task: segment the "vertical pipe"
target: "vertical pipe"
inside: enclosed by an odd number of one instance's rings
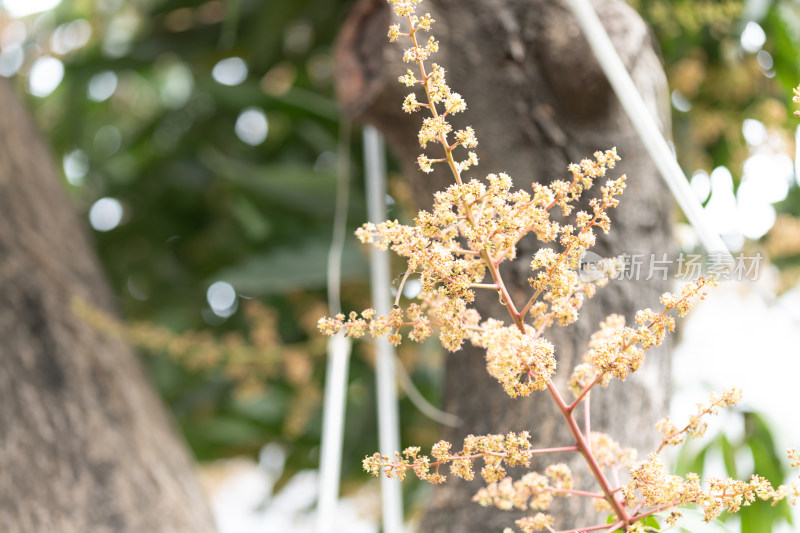
[[[709,255],[713,254],[730,256],[730,252],[720,236],[708,222],[702,206],[693,193],[685,176],[670,148],[638,91],[625,66],[589,0],[569,0],[569,4],[583,33],[623,108],[687,219],[697,233],[701,242]]]
[[[326,372],[320,466],[319,490],[316,529],[316,533],[335,533],[336,520],[336,510],[339,493],[348,375],[351,341],[340,333],[329,340],[327,350],[328,356]],[[327,268],[328,301],[330,314],[334,315],[341,312],[340,294],[341,261],[346,235],[346,222],[348,206],[349,178],[349,158],[350,122],[344,119],[341,123],[337,162],[337,192],[332,244],[329,252]]]
[[[351,342],[340,333],[330,339],[328,343],[328,356],[324,397],[323,427],[320,466],[319,494],[316,529],[316,533],[335,533],[335,522],[339,491],[347,379]]]
[[[390,456],[399,450],[399,421],[395,369],[395,356],[393,347],[385,338],[375,339],[376,357],[376,376],[378,404],[379,448],[381,454]],[[368,218],[370,222],[378,223],[386,220],[386,183],[385,154],[383,140],[379,133],[374,127],[366,126],[363,134]],[[392,306],[390,293],[391,279],[388,251],[382,251],[372,247],[370,253],[372,302],[377,315],[389,314]],[[381,484],[383,533],[400,533],[403,524],[401,487],[398,480],[381,477]]]

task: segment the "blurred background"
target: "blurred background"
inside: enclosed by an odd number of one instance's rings
[[[316,320],[328,312],[324,294],[339,153],[348,153],[352,173],[348,230],[365,220],[360,131],[344,126],[333,96],[331,46],[351,0],[254,1],[250,0],[1,0],[0,5],[0,76],[10,78],[48,139],[55,159],[62,164],[64,188],[88,224],[125,319],[124,336],[138,348],[151,378],[179,423],[199,463],[221,532],[311,531],[316,494],[326,342],[316,333]],[[800,82],[800,3],[795,0],[631,0],[659,42],[670,85],[675,150],[696,194],[732,251],[764,256],[756,282],[727,282],[687,323],[676,356],[674,416],[682,421],[707,392],[733,384],[745,389],[745,406],[720,418],[706,438],[683,449],[677,458],[679,468],[748,477],[754,469],[778,484],[787,474],[782,448],[800,445],[795,379],[800,375],[800,195],[797,151],[800,119],[792,116],[791,89]],[[377,485],[360,471],[361,458],[377,449],[372,346],[357,342],[349,373],[342,490],[347,499],[340,520],[353,531],[378,531]],[[424,397],[438,403],[441,354],[434,345],[402,346],[398,355]],[[349,238],[344,257],[343,309],[369,307],[367,252]],[[749,531],[793,531],[787,506],[756,506],[724,524],[701,527]],[[429,445],[437,440],[437,426],[401,395],[401,441]],[[390,171],[390,218],[412,220],[415,204],[401,176]],[[412,482],[403,485],[411,524],[428,489]],[[688,253],[699,249],[691,230],[676,217],[681,248]],[[97,327],[111,327],[96,317]]]

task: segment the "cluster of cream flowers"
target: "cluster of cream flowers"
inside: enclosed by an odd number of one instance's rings
[[[637,327],[626,326],[624,316],[617,314],[610,315],[600,324],[600,328],[591,336],[583,363],[576,366],[567,385],[575,396],[579,397],[596,383],[606,386],[613,376],[623,381],[643,363],[645,350],[660,345],[668,332],[675,331],[675,319],[667,313],[675,309],[680,317],[684,316],[689,310],[694,300],[705,298],[704,288],[715,283],[714,279],[701,278],[683,287],[680,296],[670,293],[663,294],[660,300],[664,308],[659,314],[648,308],[637,312],[634,318]]]
[[[490,484],[502,479],[506,475],[505,467],[530,466],[530,461],[535,452],[531,449],[530,436],[526,430],[518,434],[512,432],[505,435],[498,434],[481,436],[469,435],[465,438],[462,449],[456,453],[451,453],[451,444],[445,441],[440,441],[432,447],[431,456],[421,455],[419,447],[410,447],[405,449],[402,455],[396,452],[394,460],[376,453],[363,459],[363,468],[376,476],[382,472],[386,477],[404,479],[408,470],[412,470],[421,479],[437,484],[445,481],[446,477],[438,471],[441,466],[449,464],[452,475],[471,481],[474,477],[474,461],[482,458],[484,465],[480,472],[483,479]]]
[[[530,190],[513,190],[510,176],[502,173],[488,175],[485,180],[467,179],[462,175],[478,163],[475,132],[470,126],[455,131],[447,117],[467,109],[463,98],[448,87],[443,67],[425,63],[440,47],[432,36],[420,40],[420,32],[428,32],[434,22],[430,15],[416,16],[414,7],[422,0],[388,0],[396,15],[406,20],[408,32],[395,23],[388,33],[391,42],[407,37],[413,45],[404,51],[403,60],[418,67],[399,77],[400,83],[425,93],[422,101],[413,90],[401,105],[407,114],[425,110],[418,138],[422,150],[437,144],[441,156],[420,153],[417,161],[422,172],[433,172],[435,164],[448,166],[455,183],[435,195],[432,210],[419,212],[412,227],[393,221],[365,225],[356,232],[360,241],[397,254],[408,262],[404,280],[416,273],[421,283],[420,301],[402,309],[397,303],[388,315],[381,316],[371,309],[319,319],[319,329],[326,334],[386,336],[393,345],[402,342],[403,334],[420,343],[436,330],[445,349],[456,352],[466,341],[485,350],[486,369],[511,397],[526,396],[537,390],[548,390],[576,441],[573,445],[546,449],[533,449],[528,432],[466,437],[462,449],[454,453],[449,442],[439,441],[428,456],[411,446],[392,458],[377,453],[364,459],[363,468],[371,474],[403,479],[409,471],[431,483],[443,483],[447,477],[439,469],[448,464],[451,475],[472,481],[477,460],[484,462],[479,472],[486,485],[472,499],[484,506],[547,511],[554,497],[572,495],[592,498],[597,509],[611,513],[616,522],[587,529],[643,531],[642,521],[655,512],[697,502],[709,519],[725,509],[732,511],[757,499],[798,498],[798,484],[775,488],[757,475],[748,482],[711,479],[704,490],[696,474],[684,478],[667,473],[656,452],[637,465],[634,451],[621,446],[606,434],[589,431],[589,393],[595,385],[606,386],[612,378],[624,380],[641,366],[646,350],[659,345],[675,327],[674,313],[682,317],[716,280],[703,277],[685,286],[680,294],[665,293],[661,298],[662,311],[640,310],[629,327],[622,315],[609,315],[591,337],[583,362],[574,368],[568,384],[575,398],[571,404],[564,401],[551,379],[556,369],[555,347],[543,335],[547,327],[574,323],[584,301],[608,282],[609,271],[588,281],[578,275],[582,257],[595,242],[595,230],[610,231],[609,209],[616,207],[625,188],[625,176],[606,180],[586,211],[576,211],[577,200],[621,159],[613,149],[567,167],[572,179],[532,184]],[[532,455],[573,451],[582,454],[601,491],[591,492],[574,489],[571,471],[562,463],[551,465],[542,473],[528,472],[516,481],[506,474],[506,467],[529,467]],[[516,259],[518,242],[532,233],[543,245],[531,259],[530,296],[522,306],[512,300],[500,272],[501,264]],[[700,436],[706,428],[702,418],[738,401],[740,392],[732,390],[712,399],[680,430],[667,418],[656,426],[664,434],[661,447],[679,444],[687,435]],[[495,292],[508,312],[509,323],[495,318],[482,319],[472,306],[477,289]],[[522,532],[553,531],[554,517],[540,512],[515,522]],[[583,402],[587,413],[584,430],[579,427],[573,412]],[[551,220],[552,209],[575,221],[570,223]],[[630,483],[620,484],[621,470],[630,471]],[[676,510],[668,519],[671,524],[680,515]],[[796,452],[791,453],[793,465],[800,463]]]
[[[484,506],[493,506],[503,510],[519,509],[548,510],[555,496],[562,496],[572,489],[573,483],[572,474],[568,466],[564,463],[550,464],[546,469],[544,475],[536,472],[529,472],[525,474],[518,480],[514,481],[509,477],[491,483],[478,491],[473,500]]]
[[[574,224],[560,224],[550,218],[551,209],[558,208],[565,217],[573,212],[577,199],[620,160],[615,150],[594,153],[595,157],[569,166],[572,181],[556,180],[549,185],[533,184],[531,191],[513,190],[511,178],[504,173],[487,175],[486,182],[476,180],[462,181],[460,173],[477,162],[473,153],[456,163],[452,152],[459,146],[472,147],[478,143],[470,126],[455,133],[456,142],[449,145],[447,114],[462,109],[463,100],[447,88],[442,67],[435,66],[423,83],[431,99],[427,105],[416,103],[413,108],[427,107],[434,115],[423,122],[420,145],[436,140],[443,146],[446,157],[434,160],[420,155],[422,170],[437,162],[450,162],[457,182],[435,195],[433,209],[419,212],[412,227],[393,221],[365,224],[356,233],[361,241],[395,253],[407,259],[408,271],[420,275],[422,306],[414,304],[405,313],[397,307],[387,316],[376,316],[373,310],[319,319],[319,329],[330,336],[343,329],[348,336],[386,336],[395,345],[402,340],[401,330],[408,329],[408,337],[419,342],[431,335],[433,325],[438,326],[440,341],[447,350],[457,351],[466,339],[487,350],[487,368],[510,395],[519,396],[544,388],[556,368],[552,345],[540,336],[551,324],[567,325],[575,321],[584,300],[609,281],[607,274],[588,281],[581,280],[577,272],[582,256],[595,242],[594,227],[608,233],[611,224],[606,210],[617,206],[625,185],[625,177],[608,181],[601,189],[601,197],[590,201],[591,212],[578,211]],[[540,249],[531,260],[532,295],[524,307],[518,311],[508,295],[498,270],[502,262],[515,259],[518,242],[531,232],[543,243],[560,245],[560,253],[549,247]],[[478,289],[495,290],[512,315],[512,325],[493,319],[482,322],[475,310],[469,307]],[[445,102],[447,111],[436,115],[436,102]],[[397,2],[395,9],[405,13],[406,4]],[[394,26],[389,36],[404,35]],[[495,283],[483,283],[488,272]],[[416,59],[420,53],[406,53]],[[410,73],[400,79],[409,82]]]
[[[775,489],[767,479],[753,474],[748,482],[729,478],[708,478],[703,484],[696,473],[690,473],[683,477],[668,473],[657,453],[651,453],[647,460],[637,465],[631,472],[631,481],[621,490],[628,505],[640,504],[651,508],[651,513],[664,509],[672,509],[692,503],[697,504],[703,512],[706,522],[714,519],[724,511],[734,513],[758,500],[771,500],[774,506],[788,495],[793,499],[792,503],[796,503],[800,486],[796,480],[792,483]],[[681,515],[680,511],[672,511],[666,521],[673,526]]]
[[[663,434],[662,442],[657,451],[658,453],[667,446],[677,446],[684,442],[687,434],[694,438],[703,437],[707,428],[707,424],[702,418],[708,415],[716,415],[721,408],[737,405],[743,395],[738,388],[731,388],[719,395],[715,393],[710,394],[707,404],[697,403],[697,414],[690,416],[689,421],[683,428],[678,429],[668,417],[659,420],[655,427]]]

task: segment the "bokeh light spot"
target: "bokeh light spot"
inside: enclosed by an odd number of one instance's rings
[[[743,122],[742,127],[742,131],[745,141],[752,146],[758,146],[764,143],[767,138],[767,131],[765,125],[759,120],[747,118]]]
[[[701,203],[705,202],[708,198],[711,191],[711,183],[708,174],[703,170],[697,170],[692,176],[690,182],[691,187],[697,198]]]
[[[229,86],[235,86],[240,84],[246,80],[248,73],[248,67],[244,60],[238,57],[231,57],[219,61],[212,69],[212,76],[218,83]]]
[[[74,186],[79,186],[83,185],[84,179],[89,169],[89,159],[87,155],[84,151],[78,149],[68,153],[63,158],[63,168],[67,181]]]
[[[229,317],[236,311],[238,300],[236,292],[234,288],[231,284],[224,281],[217,281],[208,288],[206,295],[208,303],[212,310],[217,316],[224,317]]]
[[[755,53],[759,51],[766,41],[766,35],[762,27],[757,23],[753,21],[749,21],[746,25],[741,35],[740,41],[743,49],[750,53]]]
[[[28,83],[28,87],[31,94],[38,97],[45,97],[51,94],[60,84],[64,75],[64,66],[61,61],[51,56],[43,56],[35,61],[31,68]]]
[[[268,132],[268,121],[264,112],[258,108],[252,107],[244,110],[239,116],[235,125],[235,132],[238,138],[247,144],[254,146],[261,144],[266,139]]]
[[[17,18],[44,11],[54,8],[60,4],[62,0],[2,0],[2,6],[12,17]]]
[[[109,197],[105,197],[96,201],[89,210],[89,220],[92,227],[97,231],[106,232],[116,228],[121,222],[124,212],[122,205],[117,199]]]
[[[101,102],[106,100],[112,96],[116,90],[118,85],[118,76],[112,71],[105,71],[95,74],[89,81],[87,92],[89,99],[97,102]]]

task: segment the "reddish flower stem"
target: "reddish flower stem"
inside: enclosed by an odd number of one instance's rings
[[[620,520],[612,524],[602,524],[574,529],[554,531],[554,533],[583,533],[592,531],[605,530],[610,532],[624,525],[623,521]]]
[[[480,255],[490,272],[495,284],[499,286],[498,291],[503,302],[507,308],[515,324],[520,331],[525,333],[525,328],[520,314],[516,309],[502,280],[497,265],[486,249],[480,251]],[[461,177],[452,154],[452,150],[444,135],[440,135],[439,141],[446,153],[447,162],[457,184],[462,185]],[[429,77],[425,70],[423,60],[418,63],[423,80],[423,84],[433,117],[439,117],[438,111],[431,98],[429,81]],[[415,49],[420,49],[416,37],[416,30],[412,24],[411,15],[406,18],[411,29],[410,34]],[[472,226],[476,226],[470,204],[465,201],[463,205],[468,221]]]
[[[584,432],[585,436],[589,439],[589,443],[591,446],[591,434],[590,411],[590,396],[588,393],[585,398],[584,409]]]
[[[603,374],[598,374],[595,378],[580,394],[568,407],[568,411],[572,412],[577,406],[591,390],[593,386],[597,384],[601,378]]]
[[[589,443],[582,433],[572,412],[562,398],[552,381],[548,381],[548,390],[561,412],[572,434],[575,439],[578,450],[584,458],[590,470],[600,486],[606,500],[612,507],[615,513],[622,523],[627,525],[631,523],[629,514],[625,508],[624,504],[614,497],[614,491],[611,486],[596,459],[592,453]]]
[[[543,448],[531,450],[531,453],[535,455],[536,454],[553,453],[565,452],[578,451],[578,447],[573,445],[573,446],[558,447],[548,448]]]
[[[618,525],[630,524],[630,518],[623,503],[616,499],[612,488],[592,453],[590,446],[580,429],[570,407],[564,402],[552,381],[548,381],[548,390],[559,408],[576,442],[575,448],[585,459],[589,468],[601,487],[604,497],[612,507],[620,520]],[[501,298],[517,328],[524,334],[526,330],[523,319],[542,290],[537,291],[525,306],[522,312],[517,311],[504,283],[498,267],[504,253],[496,260],[485,247],[480,254],[496,286]],[[444,134],[440,134],[439,141],[445,150],[447,162],[457,184],[463,185],[460,173],[452,154],[453,149],[449,144]],[[431,98],[429,80],[422,61],[418,61],[430,110],[434,118],[439,115]],[[462,205],[469,224],[474,227],[478,226],[472,213],[472,205],[464,200]],[[604,203],[589,223],[580,232],[582,233],[592,227],[599,216],[608,206]],[[416,32],[409,15],[408,20],[411,29],[410,33],[415,49],[419,48],[416,37]],[[603,528],[601,527],[580,528],[572,531],[589,531]],[[558,259],[563,261],[571,246]],[[547,270],[551,273],[556,265]]]
[[[605,499],[605,495],[599,493],[595,493],[586,491],[572,489],[568,489],[548,488],[547,492],[568,494],[598,499]]]

